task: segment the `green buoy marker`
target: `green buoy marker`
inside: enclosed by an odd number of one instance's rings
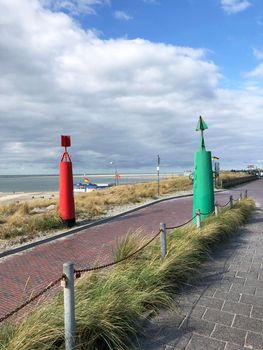
[[[201,220],[208,216],[214,209],[214,197],[213,176],[211,155],[211,151],[206,151],[204,139],[204,130],[209,128],[208,127],[200,115],[196,130],[197,131],[201,131],[201,137],[200,148],[195,154],[194,171],[193,194],[193,218],[196,214],[196,210],[200,209],[201,214],[207,214],[205,215],[201,215]]]

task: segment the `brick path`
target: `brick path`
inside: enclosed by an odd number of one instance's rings
[[[159,225],[162,221],[170,225],[182,223],[191,217],[192,198],[181,198],[159,203],[115,219],[107,223],[86,229],[69,237],[57,240],[34,248],[29,250],[0,260],[0,317],[11,311],[26,300],[31,295],[37,293],[62,274],[62,266],[64,262],[73,261],[76,268],[82,268],[93,265],[97,262],[103,263],[112,261],[112,248],[117,239],[128,232],[141,228],[150,236],[159,230]]]
[[[140,341],[140,349],[147,350],[174,350],[178,349],[193,350],[230,350],[253,349],[263,349],[263,232],[262,228],[263,218],[263,181],[259,180],[248,185],[249,192],[261,207],[248,225],[241,229],[237,235],[227,242],[220,245],[209,261],[203,264],[198,277],[185,286],[180,295],[175,297],[175,306],[178,311],[163,311],[155,318],[151,322],[145,330],[145,336]]]
[[[76,268],[82,268],[93,265],[96,261],[102,263],[111,261],[112,257],[112,248],[117,239],[129,231],[131,232],[141,227],[146,234],[150,236],[159,229],[159,222],[165,222],[168,226],[180,224],[188,220],[191,216],[192,198],[180,198],[159,203],[115,219],[110,222],[86,229],[69,237],[57,240],[14,255],[0,260],[0,317],[11,311],[26,300],[30,295],[34,295],[60,276],[62,272],[62,263],[69,261],[74,261]],[[219,201],[223,204],[229,199],[229,194],[218,194]]]

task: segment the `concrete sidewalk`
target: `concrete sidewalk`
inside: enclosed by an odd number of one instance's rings
[[[140,339],[140,349],[147,350],[174,350],[178,349],[195,350],[228,350],[251,349],[263,349],[263,232],[262,228],[263,218],[263,210],[259,209],[249,223],[233,238],[222,244],[218,248],[200,270],[200,274],[190,285],[186,285],[180,296],[175,296],[175,305],[178,311],[163,311],[151,321],[145,331],[145,336]]]

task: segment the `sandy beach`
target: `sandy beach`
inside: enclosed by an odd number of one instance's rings
[[[9,204],[19,202],[23,202],[36,199],[38,200],[43,199],[48,199],[57,198],[59,193],[54,191],[50,192],[29,192],[31,193],[25,192],[13,192],[7,193],[1,192],[0,195],[0,204]]]

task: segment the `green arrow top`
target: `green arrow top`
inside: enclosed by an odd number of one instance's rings
[[[200,115],[196,129],[196,131],[198,131],[208,129],[208,126],[207,125],[201,116]]]
[[[205,122],[200,115],[199,120],[197,126],[196,131],[201,131],[201,139],[200,148],[201,150],[205,150],[205,144],[204,140],[203,131],[206,129],[208,129],[208,127]]]

